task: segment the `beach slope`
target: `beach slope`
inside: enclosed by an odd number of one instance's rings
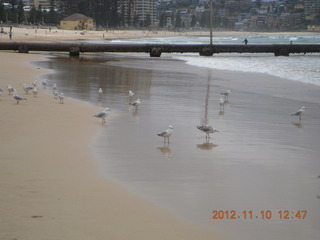
[[[91,142],[101,128],[105,127],[93,115],[102,109],[66,97],[63,105],[48,92],[39,85],[39,93],[36,98],[32,93],[26,94],[23,90],[23,84],[30,84],[37,79],[40,83],[40,75],[48,72],[28,63],[45,59],[45,55],[37,54],[21,54],[9,52],[0,52],[1,65],[0,78],[0,86],[3,92],[0,98],[0,134],[1,138],[0,151],[0,216],[0,239],[22,239],[26,240],[45,239],[49,240],[64,239],[72,240],[103,239],[176,239],[216,239],[212,232],[201,227],[193,225],[179,219],[162,209],[158,208],[138,196],[128,192],[124,187],[112,181],[107,180],[99,175],[99,169],[91,151]],[[28,99],[17,104],[6,88],[9,83],[17,89],[19,95]]]

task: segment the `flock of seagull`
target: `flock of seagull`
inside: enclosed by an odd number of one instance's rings
[[[28,96],[30,90],[32,92],[35,98],[36,97],[37,97],[39,91],[37,87],[38,85],[38,81],[36,80],[32,82],[32,87],[31,85],[23,84],[23,89]],[[7,89],[9,93],[10,96],[11,94],[16,101],[18,105],[22,100],[27,100],[27,98],[23,97],[18,95],[17,90],[11,85],[7,85]],[[58,91],[57,86],[55,83],[53,86],[53,94],[55,98],[59,98],[60,102],[60,103],[64,103],[64,94]],[[46,88],[47,82],[45,78],[42,82],[43,89],[44,88]],[[0,97],[3,91],[0,87]]]
[[[209,125],[205,124],[206,125],[196,125],[196,128],[206,134],[206,140],[210,139],[210,134],[216,133],[220,131]],[[36,79],[32,84],[32,86],[25,84],[23,85],[23,89],[27,95],[31,90],[36,98],[38,91],[37,87],[38,83]],[[16,89],[11,85],[7,85],[7,89],[10,95],[12,94],[14,99],[17,101],[17,105],[21,100],[27,100],[27,98],[19,96]],[[164,138],[164,143],[169,143],[169,139],[173,132],[173,126],[169,125],[167,129],[157,135]],[[224,111],[224,106],[226,102],[231,94],[231,89],[220,93],[224,97],[219,99],[220,111]],[[128,94],[129,98],[129,104],[136,107],[136,110],[141,103],[140,99],[133,100],[135,93],[130,89]],[[93,116],[102,120],[102,124],[106,123],[106,118],[111,110],[110,108],[105,108],[104,111],[98,113]],[[64,100],[64,94],[58,91],[57,83],[54,83],[52,88],[53,92],[54,98],[59,98],[61,104]],[[307,108],[303,106],[297,111],[290,115],[293,116],[299,116],[299,123],[301,123],[301,117]],[[103,94],[102,88],[99,88],[98,93],[99,98],[101,98]],[[46,88],[47,82],[45,79],[42,82],[43,88]],[[0,97],[3,91],[0,87]]]
[[[206,140],[207,140],[211,139],[209,135],[220,131],[211,126],[211,125],[206,124],[204,125],[196,125],[196,128],[206,134]],[[162,132],[157,134],[159,136],[164,138],[164,143],[169,143],[169,139],[171,136],[173,132],[173,126],[169,124],[168,129],[167,129]],[[220,111],[224,111],[224,106],[228,99],[231,94],[231,90],[228,90],[220,93],[223,97],[219,99]],[[105,108],[102,112],[95,114],[94,117],[101,118],[102,120],[102,124],[106,122],[106,118],[111,110],[110,108]],[[135,94],[132,90],[129,90],[128,97],[129,95],[129,104],[137,107],[141,104],[141,100],[139,99],[133,101],[133,98]],[[305,112],[306,108],[307,107],[302,107],[297,111],[290,115],[293,116],[298,116],[299,118],[299,123],[301,123],[301,117],[304,112]],[[98,93],[99,97],[102,97],[103,92],[102,88],[99,88]]]

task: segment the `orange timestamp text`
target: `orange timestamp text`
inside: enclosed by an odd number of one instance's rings
[[[264,220],[277,219],[285,220],[296,219],[306,219],[308,210],[296,210],[292,211],[288,210],[263,210],[259,211],[247,210],[242,211],[232,210],[215,210],[213,211],[212,212],[212,219],[216,220],[228,219],[233,220],[242,219],[247,220],[260,219]]]

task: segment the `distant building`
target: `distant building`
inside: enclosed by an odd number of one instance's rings
[[[29,6],[34,7],[38,10],[41,5],[42,10],[43,9],[50,9],[52,6],[53,3],[53,7],[56,8],[59,6],[60,2],[60,0],[23,0],[23,4],[26,6]]]
[[[306,19],[306,20],[310,20],[312,21],[319,17],[320,13],[320,0],[305,0],[304,5],[304,11]]]
[[[65,18],[60,21],[60,27],[61,29],[72,30],[94,30],[96,26],[94,19],[90,17],[88,17],[82,14],[76,13],[78,14],[72,14],[72,15]]]

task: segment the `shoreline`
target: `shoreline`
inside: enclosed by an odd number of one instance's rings
[[[123,181],[133,192],[137,192],[159,205],[178,213],[182,218],[203,221],[209,210],[237,208],[240,212],[246,209],[254,209],[258,211],[263,209],[302,208],[309,208],[310,215],[306,221],[300,221],[298,225],[293,222],[282,221],[274,228],[271,222],[234,223],[227,221],[214,222],[205,219],[210,228],[223,224],[225,235],[232,231],[234,239],[268,239],[268,235],[261,236],[259,230],[266,232],[273,231],[273,238],[293,239],[300,234],[300,230],[306,228],[312,237],[319,232],[312,226],[312,222],[318,222],[316,205],[318,201],[315,194],[318,162],[313,153],[319,152],[315,140],[319,131],[317,120],[319,116],[319,88],[305,84],[262,74],[245,73],[241,74],[228,71],[203,70],[197,67],[186,68],[184,61],[152,60],[143,57],[134,60],[123,58],[119,61],[105,65],[96,71],[99,72],[111,65],[100,77],[110,71],[110,79],[106,77],[104,89],[111,89],[107,94],[108,107],[119,110],[121,118],[109,118],[108,130],[100,136],[97,147],[101,148],[100,156],[107,159],[101,168],[105,177]],[[199,151],[198,146],[205,148],[203,135],[191,127],[202,120],[203,105],[209,71],[213,79],[210,93],[208,115],[221,132],[213,136],[213,144],[217,144],[212,151]],[[134,87],[144,102],[138,112],[133,112],[123,102],[127,86]],[[151,134],[169,121],[174,124],[174,134],[170,147],[163,146],[162,140]],[[226,109],[226,114],[219,115],[216,103],[220,96],[220,89],[231,89],[232,95]],[[297,120],[289,115],[301,105],[306,105],[308,109],[300,125]],[[121,84],[122,91],[117,84],[112,90],[112,78],[118,70],[111,70],[120,67],[122,76],[116,82],[135,81],[134,85]],[[70,86],[70,92],[86,92],[76,85]],[[87,82],[80,79],[81,71],[78,67],[74,76],[79,76],[78,83]],[[206,165],[211,174],[207,175],[199,170]],[[299,168],[300,178],[296,178],[291,175]],[[258,231],[252,229],[256,224],[260,224]],[[61,63],[53,66],[60,69]],[[207,180],[202,181],[202,172]],[[283,192],[283,198],[277,197]],[[92,74],[93,79],[99,76]],[[204,195],[202,188],[207,190]],[[140,141],[135,142],[138,136]],[[242,237],[247,234],[252,236]]]
[[[153,37],[166,37],[189,36],[209,36],[209,31],[183,31],[179,32],[159,30],[160,31],[136,30],[117,30],[95,31],[68,30],[56,29],[48,30],[50,29],[44,29],[22,28],[13,27],[13,34],[12,41],[50,42],[76,41],[81,40],[81,41],[88,40],[104,40],[108,41],[120,39],[152,38]],[[215,37],[224,37],[243,36],[257,35],[255,36],[264,35],[294,35],[298,34],[307,35],[316,35],[320,33],[316,32],[250,32],[228,31],[217,31],[213,33]],[[0,34],[0,41],[10,41],[8,34]],[[5,33],[10,28],[4,27]]]
[[[0,134],[3,141],[0,152],[1,166],[0,174],[1,202],[0,239],[38,239],[42,238],[51,239],[101,239],[105,237],[115,239],[194,239],[199,236],[203,239],[215,239],[215,235],[211,231],[184,221],[173,216],[165,210],[154,206],[138,196],[128,192],[124,187],[99,175],[97,163],[92,155],[89,143],[101,127],[101,123],[92,117],[100,108],[71,99],[66,96],[65,103],[61,104],[49,94],[39,87],[40,94],[35,98],[30,92],[27,96],[22,89],[23,82],[29,84],[37,78],[40,84],[39,75],[48,72],[29,63],[46,59],[43,55],[8,53],[0,52],[0,58],[4,60],[2,66],[5,71],[1,71],[0,75],[3,92],[0,99],[1,111],[0,121],[2,126]],[[7,84],[11,84],[17,89],[20,96],[27,97],[28,101],[21,101],[18,105],[5,89]]]

